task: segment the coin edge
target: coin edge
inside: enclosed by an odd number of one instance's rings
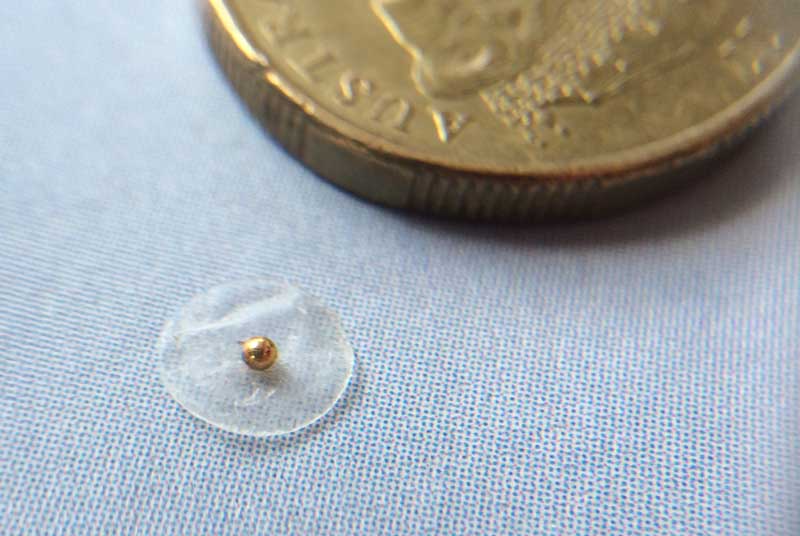
[[[698,168],[737,143],[774,111],[798,87],[798,55],[793,50],[776,71],[738,102],[738,115],[727,109],[679,134],[626,152],[653,153],[652,145],[677,146],[673,150],[633,165],[588,169],[563,169],[558,172],[530,174],[492,173],[485,170],[463,169],[434,162],[424,162],[404,154],[393,154],[384,141],[365,131],[359,136],[353,135],[353,124],[343,134],[342,123],[332,127],[324,122],[324,108],[315,105],[271,67],[269,59],[250,43],[224,0],[207,0],[202,3],[204,24],[211,48],[221,68],[251,112],[272,136],[293,156],[322,177],[343,189],[379,204],[431,214],[472,219],[525,221],[603,216],[645,201],[691,180]]]

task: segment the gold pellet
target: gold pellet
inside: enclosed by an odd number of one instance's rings
[[[278,358],[278,350],[276,345],[271,339],[261,336],[252,337],[244,341],[240,341],[242,348],[242,357],[245,363],[252,369],[261,371],[266,370],[273,366]]]

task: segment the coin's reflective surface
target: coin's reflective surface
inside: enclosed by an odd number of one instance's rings
[[[318,2],[310,0],[210,0],[209,20],[214,47],[238,89],[273,134],[294,154],[322,175],[359,194],[387,204],[442,213],[492,218],[594,213],[645,196],[677,180],[667,171],[709,155],[759,121],[796,83],[800,32],[800,4],[795,0],[369,0]]]

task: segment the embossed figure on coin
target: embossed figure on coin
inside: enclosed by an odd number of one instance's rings
[[[697,165],[726,150],[769,115],[800,83],[800,0],[295,0],[206,0],[209,4],[208,28],[212,46],[229,78],[271,134],[319,175],[374,202],[433,214],[487,220],[535,220],[600,216],[655,196],[696,178]]]
[[[553,107],[566,104],[590,105],[622,91],[627,83],[643,77],[656,77],[687,60],[699,46],[691,37],[707,35],[728,9],[729,2],[722,0],[500,0],[489,2],[478,0],[371,0],[372,9],[394,39],[413,59],[412,77],[420,92],[436,99],[457,99],[479,94],[491,111],[510,127],[518,129],[531,141],[546,135],[568,136],[568,127],[558,122]]]

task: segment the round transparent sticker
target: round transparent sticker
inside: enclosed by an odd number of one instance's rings
[[[161,359],[161,378],[168,392],[190,413],[211,424],[227,431],[252,436],[271,436],[289,433],[305,427],[322,417],[331,409],[347,387],[354,365],[354,353],[344,334],[338,315],[319,300],[286,283],[267,279],[220,285],[196,296],[183,307],[175,318],[166,322],[158,343]],[[243,342],[254,337],[265,337],[274,343],[278,358],[267,370],[255,370],[243,360]]]

